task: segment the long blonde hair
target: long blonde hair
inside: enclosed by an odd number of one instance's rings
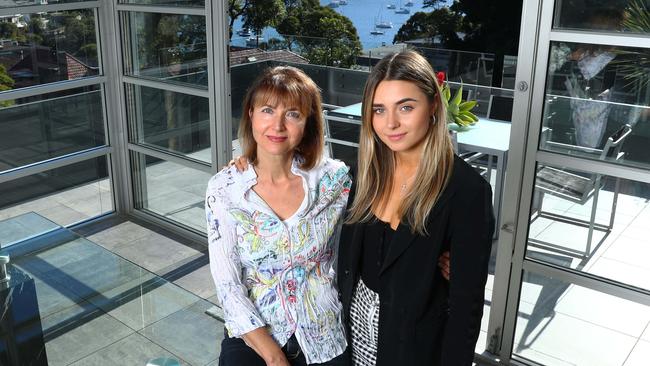
[[[442,99],[442,94],[433,69],[426,59],[415,51],[407,50],[383,58],[373,69],[365,85],[362,107],[362,122],[358,160],[358,173],[356,179],[356,194],[349,214],[348,223],[367,222],[373,220],[373,212],[381,208],[387,201],[387,196],[392,190],[393,176],[395,172],[395,153],[382,142],[372,127],[372,106],[376,88],[381,81],[400,80],[414,83],[428,98],[435,105],[434,119],[424,139],[421,158],[412,187],[406,194],[397,211],[401,221],[405,221],[413,233],[427,235],[426,224],[429,215],[446,186],[451,175],[454,161],[454,154],[446,123],[446,112]]]

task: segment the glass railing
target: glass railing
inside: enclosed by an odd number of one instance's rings
[[[27,98],[22,98],[0,102],[0,147],[0,172],[26,165],[105,145],[105,133],[101,91],[96,85],[88,87],[79,88]]]

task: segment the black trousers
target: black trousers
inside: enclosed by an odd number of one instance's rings
[[[219,358],[219,366],[266,366],[265,361],[251,348],[240,338],[231,338],[226,335],[221,344],[221,352]],[[307,366],[304,355],[294,335],[289,340],[286,345],[282,348],[291,366]],[[351,366],[349,351],[347,349],[344,353],[329,361],[310,365],[329,366]]]

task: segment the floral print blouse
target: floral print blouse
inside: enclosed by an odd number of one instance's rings
[[[282,221],[252,188],[256,183],[257,176],[252,165],[245,172],[238,172],[234,166],[222,170],[209,181],[206,196],[206,213],[211,271],[224,312],[225,325],[230,337],[238,337],[260,327],[265,327],[282,348],[294,333],[309,364],[325,362],[343,353],[347,345],[333,267],[336,262],[338,240],[351,184],[347,167],[340,161],[325,159],[317,166],[307,171],[299,169],[300,158],[296,157],[292,164],[292,173],[302,177],[305,196],[296,213]]]

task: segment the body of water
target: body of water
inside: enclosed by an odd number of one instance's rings
[[[332,10],[349,18],[353,23],[357,30],[363,49],[374,48],[386,44],[392,44],[394,37],[401,26],[415,13],[419,11],[431,11],[433,8],[423,8],[423,0],[413,0],[411,6],[407,6],[407,0],[346,0],[346,5],[340,4]],[[278,33],[272,28],[266,28],[263,33],[264,40],[279,37]],[[245,45],[246,38],[234,34],[232,40],[232,45]],[[234,25],[234,31],[241,29],[242,23],[239,18]],[[376,24],[381,23],[392,25],[392,28],[377,28]],[[328,0],[320,0],[321,5],[326,6],[335,1]],[[400,8],[408,10],[409,14],[404,14],[396,13]],[[373,31],[380,31],[384,34],[372,34]],[[395,9],[388,9],[389,5],[395,6]]]

